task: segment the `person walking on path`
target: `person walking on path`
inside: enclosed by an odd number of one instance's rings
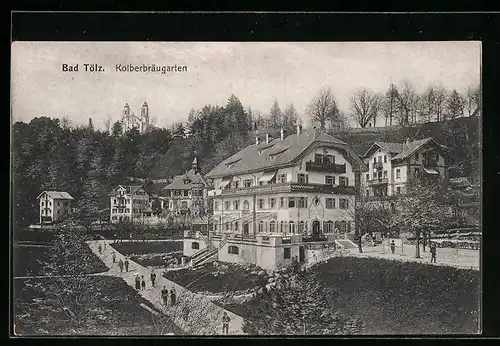
[[[136,275],[135,280],[135,286],[136,290],[140,290],[141,288],[141,283],[140,279],[138,275]]]
[[[431,257],[431,263],[436,263],[436,246],[433,242],[430,249]]]
[[[390,246],[392,254],[395,254],[395,245],[394,240],[392,240]]]
[[[152,284],[152,287],[155,287],[156,275],[154,271],[155,270],[152,270],[150,275],[150,279]]]
[[[174,286],[170,291],[170,296],[171,304],[172,306],[176,304],[176,294]]]
[[[143,274],[142,276],[141,285],[141,289],[144,290],[145,290],[146,284]]]
[[[223,326],[223,334],[225,334],[227,335],[228,333],[230,318],[227,314],[227,313],[225,310],[222,318]]]
[[[126,258],[124,264],[126,272],[130,271],[129,270],[129,263],[128,258]]]
[[[189,309],[186,304],[185,306],[184,304],[183,311],[183,320],[186,321],[188,320],[189,314]]]
[[[119,269],[120,267],[120,272],[124,272],[123,271],[124,264],[121,258],[118,263]]]
[[[107,246],[105,241],[104,244],[104,250],[106,250],[106,246]]]
[[[102,254],[102,247],[100,243],[98,246],[99,255],[100,254]]]
[[[116,253],[114,252],[112,254],[112,258],[114,264],[116,261]]]
[[[168,291],[164,285],[163,288],[161,291],[162,300],[164,305],[167,306],[168,304]]]

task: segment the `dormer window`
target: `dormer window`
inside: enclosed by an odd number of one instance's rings
[[[240,158],[237,159],[226,163],[226,168],[228,168],[228,169],[233,167],[235,163],[236,163],[242,159]]]

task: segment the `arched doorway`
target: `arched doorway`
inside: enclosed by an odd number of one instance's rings
[[[312,223],[312,234],[313,238],[315,238],[319,237],[320,233],[320,222],[318,220],[314,220]]]

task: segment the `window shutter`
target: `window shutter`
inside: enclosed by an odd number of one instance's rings
[[[305,182],[308,183],[308,174],[305,174]]]
[[[332,179],[332,184],[335,185],[336,184],[335,180],[335,176],[333,174]]]

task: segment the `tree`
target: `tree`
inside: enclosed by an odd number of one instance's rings
[[[385,119],[385,126],[387,126],[389,121],[389,126],[393,126],[393,118],[395,118],[397,108],[398,92],[396,86],[392,83],[386,93],[382,103],[382,109]]]
[[[89,118],[88,124],[88,128],[90,131],[94,131],[94,128],[92,118]]]
[[[421,98],[422,102],[422,109],[424,117],[427,122],[431,122],[432,121],[432,117],[435,112],[436,106],[436,98],[435,89],[433,86],[429,86],[423,94]]]
[[[447,91],[441,86],[438,86],[434,87],[434,110],[436,114],[436,121],[441,121],[443,117],[445,105],[445,102],[447,98]]]
[[[245,319],[243,330],[247,333],[253,335],[341,335],[359,333],[362,327],[362,322],[355,318],[341,316],[334,308],[329,305],[329,292],[323,289],[313,273],[294,273],[291,268],[279,272],[279,276],[277,276],[275,286],[268,291],[267,289],[246,304],[252,308],[246,315],[252,316]]]
[[[461,95],[454,89],[448,97],[448,98],[446,102],[446,113],[445,113],[448,119],[455,119],[459,117],[462,117],[464,112],[463,99]]]
[[[113,125],[111,131],[113,136],[116,137],[120,137],[123,133],[123,129],[122,124],[120,121],[116,121]]]
[[[182,139],[186,138],[186,131],[182,122],[180,122],[176,127],[173,133],[173,137],[177,139]]]
[[[412,113],[416,104],[416,98],[417,96],[414,89],[412,85],[409,81],[404,81],[397,95],[398,105],[399,109],[398,120],[400,124],[404,126],[409,125],[412,121]]]
[[[268,122],[268,127],[271,129],[278,129],[283,125],[282,120],[282,113],[280,107],[279,107],[277,99],[275,99],[269,113]]]
[[[283,113],[283,121],[282,126],[284,130],[288,133],[293,133],[295,130],[295,128],[298,123],[298,114],[293,104],[291,103],[290,103]]]
[[[349,99],[350,103],[350,116],[358,123],[360,127],[365,128],[372,119],[375,127],[376,118],[380,108],[381,102],[381,97],[377,94],[370,90],[365,88],[361,88],[354,92],[352,96],[351,95]]]
[[[318,126],[319,128],[324,130],[328,128],[341,128],[345,123],[345,118],[341,114],[338,108],[331,89],[327,88],[321,90],[312,100],[308,106],[306,112],[313,126]]]

